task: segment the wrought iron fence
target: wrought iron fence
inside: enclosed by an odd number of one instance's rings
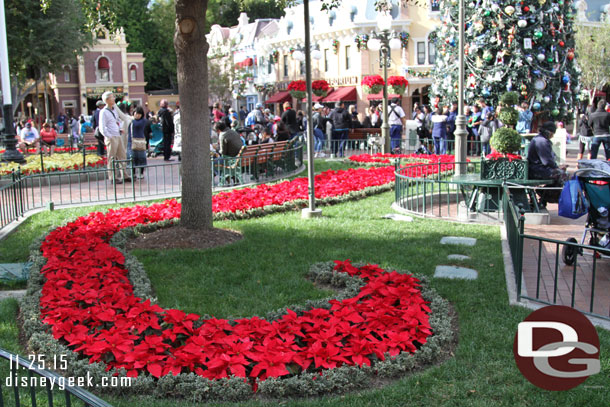
[[[481,182],[479,178],[481,162],[440,163],[442,162],[423,164],[398,168],[396,172],[395,203],[400,208],[418,216],[429,217],[466,221],[479,221],[500,222],[502,218],[500,213],[502,192],[501,182]],[[455,171],[456,166],[462,166],[465,170],[465,174],[456,177]]]
[[[0,369],[6,376],[0,382],[0,406],[6,406],[13,405],[17,407],[28,405],[33,407],[46,404],[50,407],[80,405],[87,407],[111,407],[113,406],[80,387],[72,385],[71,381],[50,370],[42,369],[38,361],[34,362],[0,348],[0,359],[4,361]]]
[[[24,176],[18,171],[12,173],[10,179],[0,180],[0,220],[0,230],[30,211],[42,208],[52,208],[80,204],[97,204],[127,202],[166,197],[177,196],[181,193],[182,175],[180,162],[151,164],[144,167],[134,167],[130,161],[114,161],[114,171],[103,168],[93,168],[77,171],[44,173]],[[301,145],[293,148],[267,152],[248,157],[215,159],[212,162],[213,188],[217,189],[270,180],[281,177],[294,175],[302,169],[303,161],[303,150]],[[132,181],[120,183],[115,180],[119,165],[125,165]],[[141,168],[144,168],[144,179],[137,179]]]
[[[610,269],[610,261],[608,261],[608,250],[595,246],[525,234],[525,212],[510,200],[508,190],[505,185],[505,191],[502,203],[506,232],[515,274],[518,300],[525,299],[538,303],[549,305],[568,305],[586,314],[610,321],[610,303],[599,293],[607,293],[610,288],[606,271]],[[570,256],[570,261],[566,262],[566,256]],[[527,272],[527,281],[524,277]]]

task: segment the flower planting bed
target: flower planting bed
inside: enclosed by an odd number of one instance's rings
[[[82,154],[72,154],[57,153],[43,158],[44,168],[44,173],[66,172],[83,169],[83,158]],[[10,163],[6,163],[0,164],[0,177],[5,178],[18,169],[20,169],[22,175],[42,174],[40,154],[27,156],[26,159],[26,164]],[[85,156],[86,164],[85,169],[98,168],[106,166],[106,158],[91,154]]]
[[[373,166],[387,166],[392,163],[392,160],[399,160],[401,165],[404,166],[424,164],[435,164],[439,163],[446,164],[454,162],[454,155],[442,155],[402,154],[389,154],[377,153],[375,154],[363,154],[350,156],[347,160],[348,162],[360,165]]]
[[[141,231],[147,231],[177,223],[181,205],[173,199],[146,207],[139,206],[89,214],[51,232],[32,251],[33,266],[26,297],[22,304],[23,327],[30,351],[49,355],[68,355],[68,375],[79,376],[89,373],[94,377],[117,375],[134,377],[131,387],[107,389],[116,393],[153,394],[158,397],[184,397],[195,400],[240,400],[257,395],[268,397],[304,396],[343,392],[372,386],[376,380],[399,376],[438,361],[447,355],[454,340],[449,307],[425,282],[407,273],[387,272],[375,265],[355,266],[348,261],[312,265],[310,272],[312,280],[341,290],[334,299],[312,301],[271,313],[264,319],[256,317],[233,320],[217,319],[163,308],[155,304],[150,283],[141,264],[123,251],[127,238]],[[293,207],[307,196],[306,181],[296,180],[219,194],[214,197],[214,212],[216,217],[245,217]],[[318,176],[319,197],[328,203],[388,185],[393,181],[393,167],[324,172]]]

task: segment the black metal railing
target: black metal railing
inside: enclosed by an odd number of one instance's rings
[[[499,201],[502,195],[502,187],[498,185],[477,185],[475,180],[480,172],[481,162],[471,162],[445,163],[440,162],[425,164],[411,165],[399,168],[396,172],[395,204],[405,210],[418,216],[467,221],[474,220],[497,222],[501,221],[500,206]],[[458,165],[463,167],[465,172],[462,176],[456,176],[455,170]]]
[[[70,383],[73,381],[78,382],[78,380],[70,380],[52,371],[40,368],[38,363],[7,351],[0,348],[0,359],[4,360],[1,371],[6,372],[5,377],[0,382],[0,406],[6,406],[13,405],[17,407],[24,405],[35,407],[39,405],[46,405],[50,407],[59,406],[73,406],[81,405],[85,407],[112,407],[110,404],[87,391]]]
[[[608,250],[595,246],[525,234],[525,212],[510,200],[506,186],[503,201],[504,221],[514,269],[517,291],[517,301],[524,299],[547,305],[567,305],[589,315],[604,319],[610,320],[610,305],[604,303],[595,295],[610,290],[608,279],[599,273],[602,268],[607,268],[610,262],[602,257],[608,254]],[[535,266],[525,259],[524,251],[526,247],[530,256],[535,258]],[[524,273],[529,275],[530,287],[524,287]],[[569,252],[571,261],[565,264],[564,257]],[[592,260],[586,261],[584,255]],[[535,281],[530,277],[535,274]]]

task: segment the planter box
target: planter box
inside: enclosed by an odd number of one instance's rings
[[[515,180],[528,178],[528,164],[526,160],[514,160],[510,161],[506,158],[499,158],[501,159],[487,160],[481,160],[481,179],[510,179]]]

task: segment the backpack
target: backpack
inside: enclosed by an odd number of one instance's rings
[[[246,117],[245,124],[245,126],[251,126],[256,124],[256,118],[255,111],[251,111]]]
[[[579,218],[588,212],[589,207],[589,203],[585,195],[580,182],[576,175],[572,179],[566,182],[559,198],[558,211],[558,215],[564,217],[574,219]]]

